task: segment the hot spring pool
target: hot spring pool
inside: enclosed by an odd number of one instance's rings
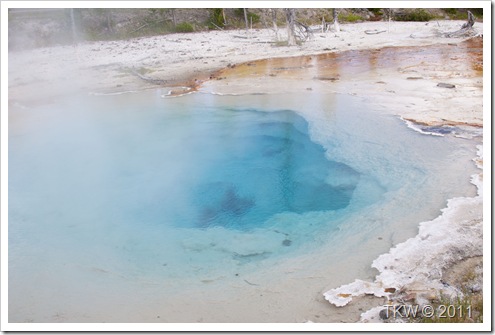
[[[291,260],[305,258],[316,262],[301,272],[317,268],[331,269],[326,280],[370,274],[369,262],[392,245],[414,235],[419,222],[438,216],[447,199],[456,196],[474,195],[475,191],[468,178],[476,170],[470,160],[474,155],[474,145],[462,139],[421,135],[409,129],[395,116],[366,111],[367,106],[349,97],[306,94],[290,95],[219,96],[199,93],[176,98],[163,98],[160,90],[122,95],[75,97],[34,108],[12,107],[9,113],[9,321],[50,320],[62,303],[68,316],[66,321],[92,319],[124,321],[139,308],[145,299],[161,307],[181,291],[209,291],[213,297],[226,290],[237,291],[231,281],[244,274],[283,281],[287,275],[280,271]],[[132,290],[133,307],[109,308]],[[349,256],[353,263],[342,268]]]

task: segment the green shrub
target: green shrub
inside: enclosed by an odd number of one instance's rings
[[[452,15],[453,15],[457,14],[458,10],[457,8],[445,8],[444,10],[447,14]]]
[[[450,19],[457,20],[467,20],[467,12],[465,11],[463,11],[458,8],[447,8],[443,10],[448,16]]]
[[[222,28],[225,26],[223,17],[222,10],[221,8],[213,8],[215,9],[210,9],[210,16],[208,24],[209,29],[217,29],[217,27]]]
[[[434,17],[424,9],[420,8],[410,11],[405,13],[401,15],[397,15],[394,20],[401,21],[418,21],[422,22],[431,20]]]
[[[354,22],[361,21],[364,19],[360,16],[352,13],[345,14],[343,13],[339,13],[341,14],[338,14],[338,20],[341,22]]]
[[[193,32],[194,30],[194,26],[187,22],[183,22],[178,24],[175,26],[175,32],[184,33]]]

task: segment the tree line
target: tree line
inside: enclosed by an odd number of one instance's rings
[[[432,18],[431,10],[421,9],[356,8],[352,9],[322,8],[317,9],[271,8],[256,9],[250,8],[207,8],[199,9],[151,8],[135,9],[99,8],[51,9],[9,9],[9,47],[15,43],[29,47],[35,47],[75,43],[86,40],[105,40],[122,39],[179,32],[185,33],[196,31],[238,29],[268,28],[273,29],[275,41],[294,45],[310,38],[316,26],[323,31],[333,30],[337,33],[340,29],[339,23],[372,20],[411,20],[426,21]],[[443,13],[451,18],[460,19],[467,18],[467,9],[442,9]],[[482,9],[470,9],[477,18],[482,17]],[[282,34],[280,27],[286,27],[286,33]]]

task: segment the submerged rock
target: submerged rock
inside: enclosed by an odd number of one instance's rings
[[[225,194],[221,204],[221,211],[236,215],[237,216],[243,215],[253,207],[255,203],[252,199],[245,197],[239,196],[234,188],[229,188]]]
[[[203,228],[216,225],[226,225],[233,221],[242,217],[254,207],[256,203],[252,197],[240,195],[236,187],[229,183],[215,182],[203,185],[198,191],[199,196],[198,199],[205,204],[200,211],[198,219],[198,225]]]

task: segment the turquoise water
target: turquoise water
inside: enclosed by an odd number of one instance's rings
[[[10,176],[11,222],[16,220],[16,205],[25,206],[22,215],[29,215],[32,221],[45,224],[32,228],[54,233],[73,227],[74,233],[63,238],[81,238],[81,234],[88,234],[88,243],[125,234],[133,243],[118,241],[127,248],[145,247],[149,237],[134,238],[148,231],[166,235],[163,240],[166,250],[178,241],[172,241],[175,233],[179,240],[185,231],[201,230],[208,234],[215,227],[248,234],[264,229],[278,232],[281,249],[268,252],[234,251],[234,255],[275,255],[296,244],[278,221],[285,215],[290,223],[303,215],[313,215],[315,219],[298,222],[299,228],[309,225],[307,235],[335,229],[333,215],[348,206],[361,177],[360,173],[348,165],[328,158],[322,145],[311,140],[307,121],[294,111],[285,109],[251,109],[228,106],[189,105],[186,98],[146,100],[137,98],[129,103],[130,96],[96,97],[78,101],[67,101],[68,106],[48,106],[37,109],[33,117],[38,118],[24,134],[11,136],[9,164],[12,168]],[[184,248],[177,246],[175,250],[168,250],[165,258],[182,259]],[[370,196],[378,197],[384,190],[375,182]],[[115,104],[120,107],[112,111],[107,104]],[[161,252],[162,246],[152,253]]]
[[[124,282],[138,292],[150,281],[161,289],[200,285],[210,278],[229,278],[239,273],[271,268],[274,263],[311,253],[329,245],[333,248],[327,262],[342,261],[347,255],[367,253],[359,247],[377,236],[413,236],[418,222],[438,216],[447,198],[475,192],[467,177],[476,170],[469,162],[474,148],[457,139],[421,135],[410,130],[395,117],[366,112],[364,104],[342,96],[297,95],[250,96],[236,97],[195,94],[177,98],[162,98],[160,90],[123,95],[77,97],[33,108],[11,108],[9,124],[9,272],[12,309],[21,320],[27,308],[57,297],[78,302],[83,310],[89,296],[104,296]],[[352,271],[370,265],[367,260],[337,271]],[[382,246],[369,254],[384,252],[390,246]],[[94,273],[108,274],[107,279],[95,278]]]
[[[347,165],[326,159],[323,147],[311,141],[309,137],[307,123],[303,118],[292,111],[277,111],[239,110],[231,109],[222,111],[209,111],[197,114],[192,118],[208,118],[207,124],[199,129],[194,129],[194,135],[189,130],[187,136],[194,138],[191,148],[185,149],[199,153],[198,162],[209,162],[202,169],[199,182],[190,189],[189,195],[195,208],[191,218],[175,220],[181,225],[189,221],[193,227],[205,228],[219,226],[235,229],[246,230],[266,226],[268,218],[280,213],[304,213],[314,211],[324,211],[345,208],[349,203],[359,178],[359,173]],[[325,180],[342,174],[345,178],[353,179],[352,184],[333,186]]]

